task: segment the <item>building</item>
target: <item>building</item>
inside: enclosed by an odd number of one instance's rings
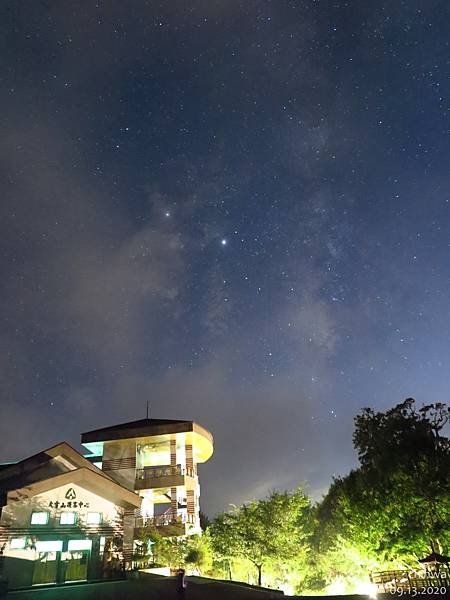
[[[209,431],[191,421],[143,419],[141,420],[84,433],[81,437],[82,444],[92,453],[86,457],[101,468],[103,472],[125,487],[134,491],[141,499],[141,509],[126,513],[126,532],[131,532],[134,528],[134,535],[124,536],[124,556],[126,560],[131,556],[133,539],[137,538],[139,528],[150,523],[158,527],[162,535],[177,536],[200,533],[199,507],[200,487],[198,479],[197,465],[208,460],[213,452],[213,438]]]
[[[46,584],[60,584],[77,580],[96,580],[117,575],[117,571],[124,565],[130,566],[135,543],[141,528],[149,524],[155,525],[164,536],[182,536],[200,532],[199,509],[200,489],[196,465],[209,459],[213,451],[212,434],[192,421],[145,419],[92,431],[82,434],[82,443],[90,453],[84,457],[65,442],[18,462],[0,468],[0,545],[3,575],[9,582],[10,589]]]
[[[11,588],[52,583],[62,583],[75,580],[99,579],[112,574],[121,557],[114,550],[114,539],[123,537],[123,523],[125,511],[139,508],[140,500],[135,494],[104,473],[66,443],[61,443],[38,454],[2,469],[0,473],[1,507],[0,530],[0,546],[3,550],[3,575],[10,583]]]

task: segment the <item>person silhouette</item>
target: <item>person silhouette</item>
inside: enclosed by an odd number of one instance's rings
[[[177,590],[180,598],[184,598],[187,585],[185,570],[180,568],[177,573]]]

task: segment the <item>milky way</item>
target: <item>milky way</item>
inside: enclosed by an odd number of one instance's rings
[[[435,0],[399,2],[207,0],[152,2],[99,2],[95,3],[4,2],[0,8],[1,52],[0,304],[1,460],[18,460],[64,439],[78,448],[80,432],[144,417],[148,399],[153,418],[193,419],[213,431],[216,454],[201,470],[202,507],[210,516],[232,504],[265,495],[269,489],[291,489],[301,483],[316,500],[326,490],[334,474],[346,474],[357,462],[352,446],[353,416],[366,405],[383,411],[412,395],[420,402],[448,401],[450,360],[450,196],[449,2]]]

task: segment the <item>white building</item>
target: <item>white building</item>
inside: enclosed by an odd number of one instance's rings
[[[141,528],[148,524],[156,525],[163,535],[178,536],[200,532],[199,509],[200,489],[196,465],[209,459],[213,451],[213,441],[210,432],[190,421],[144,419],[82,434],[82,443],[91,453],[83,456],[64,442],[17,463],[0,466],[0,529],[1,573],[9,582],[10,589],[42,584],[60,584],[76,580],[93,580],[116,576],[123,567],[131,564],[134,542]]]

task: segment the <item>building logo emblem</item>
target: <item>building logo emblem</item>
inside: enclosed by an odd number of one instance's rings
[[[69,488],[69,489],[65,495],[65,498],[69,500],[73,500],[76,499],[76,493],[74,489],[73,488]]]

